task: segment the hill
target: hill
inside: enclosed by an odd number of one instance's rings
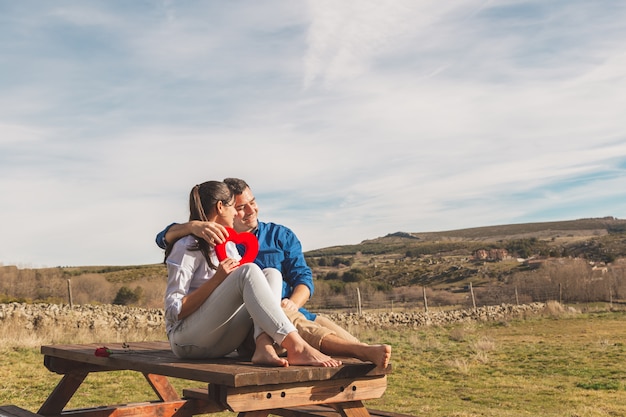
[[[463,242],[470,246],[498,243],[515,240],[532,239],[550,240],[556,243],[570,243],[581,240],[591,239],[601,236],[620,234],[626,232],[626,220],[610,217],[562,221],[516,224],[479,227],[437,232],[419,233],[399,232],[391,233],[383,237],[364,241],[359,244],[353,245],[335,246],[306,252],[310,256],[320,256],[332,254],[354,254],[358,252],[378,254],[404,250],[430,243]]]
[[[624,276],[624,260],[626,256],[626,220],[605,217],[552,222],[503,225],[424,233],[398,232],[352,245],[335,246],[306,252],[305,256],[316,277],[316,293],[310,302],[315,308],[355,306],[354,295],[357,290],[362,301],[372,307],[405,304],[412,305],[425,302],[427,294],[435,305],[468,304],[470,290],[474,303],[477,297],[482,304],[517,301],[542,301],[566,297],[565,301],[600,299],[607,301],[626,299],[626,280]],[[66,301],[70,288],[75,303],[112,303],[133,304],[144,307],[157,307],[161,305],[166,273],[165,266],[157,265],[46,268],[30,270],[7,266],[0,268],[0,301]]]

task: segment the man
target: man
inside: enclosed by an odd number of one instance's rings
[[[314,292],[312,272],[306,263],[300,242],[296,235],[287,227],[274,223],[266,223],[258,221],[258,206],[255,198],[248,184],[243,180],[235,178],[227,178],[223,180],[233,192],[235,196],[235,206],[237,213],[234,224],[234,228],[238,233],[249,232],[254,233],[259,242],[259,252],[254,262],[262,269],[273,268],[282,273],[283,281],[283,292],[281,306],[288,312],[300,311],[307,319],[331,330],[340,337],[354,342],[358,340],[344,329],[325,317],[309,312],[304,306]],[[179,224],[172,224],[156,236],[156,243],[164,250],[168,242],[172,242],[184,236],[191,234],[203,239],[213,245],[223,243],[227,237],[227,233],[223,226],[213,222],[192,221],[187,223]]]

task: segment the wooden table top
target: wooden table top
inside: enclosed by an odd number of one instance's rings
[[[278,367],[256,366],[249,362],[234,358],[226,358],[202,360],[179,359],[172,353],[168,342],[159,341],[155,342],[131,342],[126,350],[121,343],[50,345],[41,347],[41,353],[46,356],[45,363],[49,370],[63,374],[70,373],[74,369],[87,369],[91,372],[117,370],[129,370],[233,387],[329,380],[336,379],[380,376],[391,372],[391,364],[385,369],[376,368],[373,364],[350,358],[341,358],[343,365],[336,368],[301,366]],[[97,357],[94,350],[103,346],[108,347],[113,353],[108,357]]]

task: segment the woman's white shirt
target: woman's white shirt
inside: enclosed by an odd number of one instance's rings
[[[179,321],[178,317],[182,308],[182,300],[185,296],[198,288],[213,277],[216,271],[210,268],[201,251],[197,250],[198,238],[192,235],[188,235],[175,243],[166,261],[168,276],[165,298],[165,310],[166,330],[168,334],[174,329]],[[234,243],[228,242],[226,246],[227,257],[240,260],[241,258]],[[214,266],[219,264],[215,251],[211,248],[209,256]]]

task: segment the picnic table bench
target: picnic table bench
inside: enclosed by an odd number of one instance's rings
[[[119,343],[106,344],[114,352],[108,357],[95,356],[95,351],[101,344],[52,345],[40,347],[46,369],[64,376],[35,415],[50,417],[185,417],[224,411],[238,412],[240,417],[265,417],[270,414],[287,417],[399,417],[397,413],[369,410],[364,406],[363,401],[381,397],[387,388],[387,374],[391,372],[391,366],[381,369],[370,363],[342,357],[343,365],[335,368],[292,366],[283,368],[259,366],[236,358],[226,358],[207,360],[195,360],[179,359],[173,355],[167,342],[140,342],[131,344],[130,349]],[[66,406],[83,381],[91,372],[106,372],[128,370],[141,372],[159,399],[141,403],[100,406],[91,408],[65,410]],[[167,377],[206,383],[206,388],[187,388],[179,395]],[[33,417],[14,413],[13,417]]]

